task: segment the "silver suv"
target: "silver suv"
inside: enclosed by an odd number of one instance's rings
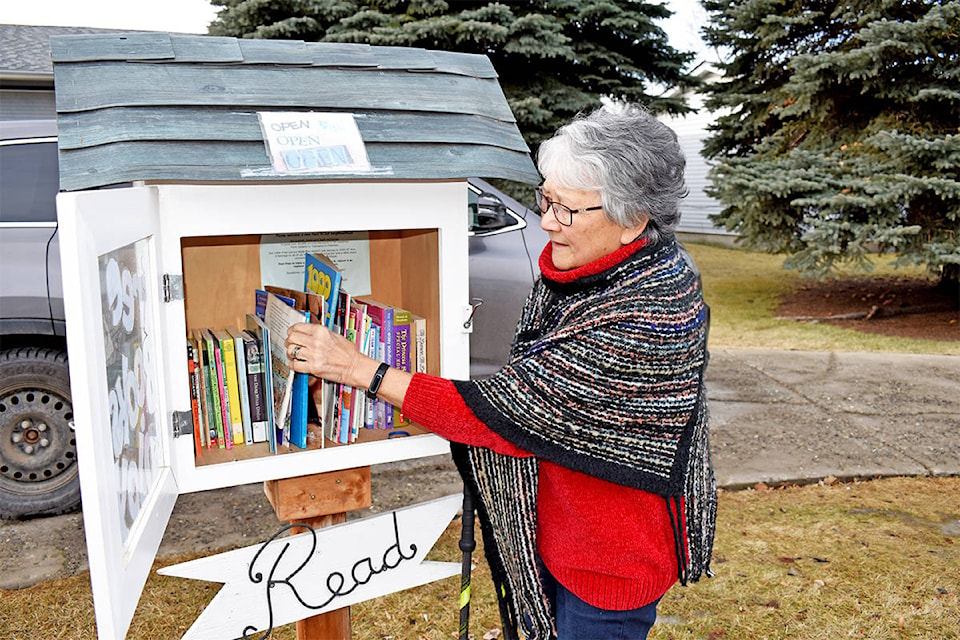
[[[0,517],[10,518],[61,513],[78,508],[80,495],[66,350],[55,200],[58,189],[58,165],[55,120],[0,122]]]
[[[80,506],[80,495],[67,362],[55,200],[58,187],[57,124],[52,120],[0,122],[0,518],[11,519],[68,512]],[[470,296],[476,306],[471,338],[471,376],[493,372],[504,363],[521,306],[537,272],[535,259],[547,240],[534,213],[481,180],[469,180],[468,214],[470,225]]]

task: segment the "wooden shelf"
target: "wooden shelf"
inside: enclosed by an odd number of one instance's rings
[[[406,438],[429,434],[430,432],[419,425],[411,423],[390,431],[385,429],[360,429],[357,440],[353,443],[347,444],[336,443],[327,438],[322,448],[314,435],[319,431],[319,425],[314,424],[308,425],[308,446],[305,450],[294,446],[279,447],[276,454],[270,454],[268,443],[261,443],[237,445],[230,449],[204,449],[201,456],[196,459],[196,466],[201,466],[233,462],[274,455],[282,455],[360,446],[366,443],[378,442],[393,438]]]

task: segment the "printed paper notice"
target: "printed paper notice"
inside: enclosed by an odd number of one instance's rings
[[[304,288],[305,253],[321,253],[330,258],[343,274],[343,287],[354,296],[371,295],[370,257],[369,238],[367,231],[359,232],[310,232],[279,234],[264,234],[261,239],[260,254],[262,285],[271,285],[299,290]]]
[[[348,113],[277,112],[257,112],[268,153],[275,171],[282,174],[340,173],[370,173],[370,164],[363,141],[353,115]]]

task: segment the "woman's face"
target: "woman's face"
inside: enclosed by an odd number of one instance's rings
[[[646,225],[646,221],[636,227],[624,228],[610,221],[602,210],[586,211],[572,214],[573,221],[570,226],[562,226],[550,208],[541,217],[541,228],[547,232],[552,246],[553,265],[560,270],[567,270],[583,266],[612,253],[635,240],[642,232]],[[550,200],[564,205],[574,210],[602,205],[600,192],[576,190],[559,187],[548,177],[542,185],[543,194]]]

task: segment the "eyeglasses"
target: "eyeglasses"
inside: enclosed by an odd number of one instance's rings
[[[554,216],[561,225],[566,226],[572,225],[573,221],[573,214],[603,209],[602,205],[577,209],[572,209],[558,202],[550,200],[543,192],[542,187],[536,187],[535,190],[536,203],[542,215],[547,213],[548,209],[552,209]]]

